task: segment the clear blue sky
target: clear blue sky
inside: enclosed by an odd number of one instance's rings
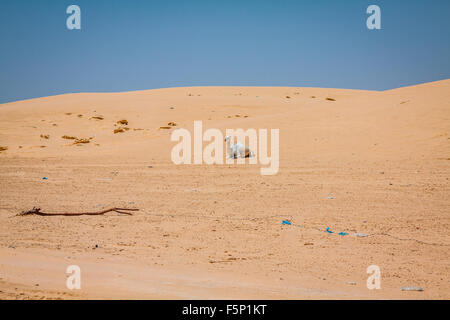
[[[386,1],[334,0],[285,1],[281,0],[186,0],[182,1],[102,0],[0,0],[0,103],[30,98],[73,92],[103,92],[137,90],[181,86],[235,85],[240,86],[308,86],[381,90],[449,78],[450,70],[450,0],[390,0]],[[75,3],[81,7],[82,30],[67,30],[66,25],[66,7]],[[381,30],[367,30],[366,25],[366,9],[372,3],[381,7]]]

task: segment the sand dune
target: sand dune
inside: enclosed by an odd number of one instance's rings
[[[188,87],[117,93],[89,93],[69,94],[2,104],[0,109],[0,298],[270,298],[334,298],[363,299],[370,298],[449,299],[450,191],[450,79],[381,92],[337,89],[278,87]],[[202,120],[204,128],[280,128],[280,171],[274,176],[260,176],[259,165],[174,165],[169,156],[174,143],[170,141],[170,133],[177,128],[193,129],[193,120]],[[136,207],[142,209],[132,216],[18,217],[13,215],[35,206],[53,212],[93,211],[116,206]],[[65,268],[71,264],[80,265],[83,274],[82,289],[70,291],[65,286]],[[368,290],[366,267],[374,264],[381,267],[382,290]],[[403,292],[403,286],[422,286],[424,292]],[[351,233],[344,236],[322,232],[327,228]],[[379,234],[366,238],[353,237],[353,233]],[[302,227],[281,225],[285,218]],[[399,240],[379,233],[387,233],[406,240]]]

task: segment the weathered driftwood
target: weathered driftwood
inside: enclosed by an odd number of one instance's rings
[[[41,213],[40,208],[33,207],[33,209],[26,211],[24,211],[18,215],[30,215],[51,216],[71,216],[92,215],[104,215],[105,213],[113,211],[119,213],[128,215],[132,215],[132,213],[125,211],[137,211],[140,209],[134,208],[112,208],[96,212],[89,212],[67,213],[48,213],[42,212]]]

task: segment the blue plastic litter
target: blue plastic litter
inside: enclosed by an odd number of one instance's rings
[[[48,180],[47,177],[43,177],[42,179],[44,180]]]
[[[282,225],[292,225],[292,223],[290,221],[286,220],[282,220]],[[345,232],[338,232],[340,233],[336,233],[337,235],[344,236],[349,235],[349,233]],[[330,227],[327,227],[325,231],[326,232],[330,234],[334,234],[335,232],[334,233],[331,229],[330,231]],[[293,225],[297,227],[301,227],[303,226],[297,225]],[[359,234],[354,234],[357,235]],[[368,235],[363,235],[366,236]]]

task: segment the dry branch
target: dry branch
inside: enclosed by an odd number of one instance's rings
[[[104,215],[105,213],[113,211],[119,213],[128,215],[132,215],[132,213],[125,211],[137,211],[140,209],[134,208],[116,208],[116,207],[96,212],[89,212],[67,213],[48,213],[42,212],[41,213],[40,208],[33,207],[33,209],[26,211],[24,211],[18,215],[22,216],[27,215],[53,216],[71,216],[92,215]]]

